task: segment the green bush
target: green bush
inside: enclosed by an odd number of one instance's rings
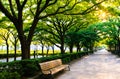
[[[11,78],[12,79],[19,79],[19,75],[20,73],[21,77],[25,76],[25,77],[29,76],[33,76],[39,71],[40,73],[40,68],[39,63],[52,60],[58,59],[62,59],[62,62],[65,64],[71,63],[69,62],[75,59],[79,58],[92,52],[81,52],[79,53],[69,53],[54,55],[52,55],[48,57],[43,57],[35,59],[29,59],[18,61],[11,62],[7,63],[0,63],[0,79],[9,79]],[[14,75],[16,74],[15,78],[14,78],[13,74]],[[5,75],[9,75],[10,76],[7,76]],[[7,77],[11,77],[9,78],[7,78]],[[4,77],[6,76],[6,78],[5,78]],[[18,75],[18,78],[17,77]]]
[[[52,55],[48,57],[44,57],[37,59],[41,61],[38,62],[43,62],[53,60],[57,59],[61,59],[62,56],[60,55],[53,55],[52,57]]]
[[[19,73],[17,72],[10,72],[4,71],[0,73],[0,79],[21,79],[21,77]]]
[[[33,59],[35,60],[29,59],[25,60],[20,61],[20,62],[22,66],[23,77],[24,76],[31,76],[35,75],[36,72],[39,71],[39,68],[37,60]]]
[[[65,57],[67,58],[63,58],[62,61],[63,64],[69,64],[71,60],[70,61],[70,57]]]
[[[7,58],[7,54],[0,54],[0,58]],[[8,57],[14,57],[15,55],[15,54],[9,54]],[[20,54],[16,54],[16,56],[16,57],[21,56]]]
[[[120,51],[118,50],[112,50],[111,53],[118,56],[119,58],[120,56]]]

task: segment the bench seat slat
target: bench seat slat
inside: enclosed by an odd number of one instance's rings
[[[61,59],[56,59],[58,60],[54,60],[45,62],[38,64],[40,65],[42,70],[48,70],[55,67],[62,65]]]
[[[63,69],[69,68],[69,65],[66,65],[62,64],[62,60],[61,59],[57,59],[55,60],[49,61],[41,63],[39,63],[40,66],[43,74],[49,74],[53,75],[60,71],[65,70]]]
[[[50,74],[55,74],[60,71],[65,69],[69,66],[67,65],[61,65],[52,69],[50,69],[52,73]]]

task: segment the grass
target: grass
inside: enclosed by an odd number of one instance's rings
[[[0,50],[0,54],[6,54],[6,50]],[[9,50],[9,54],[14,54],[14,50]],[[20,54],[21,52],[21,50],[17,50],[17,54]]]
[[[0,54],[6,54],[6,50],[0,50]],[[41,54],[42,52],[42,50],[37,50],[36,52],[37,54]],[[9,50],[9,54],[14,54],[14,50]],[[21,50],[17,50],[17,54],[21,54]],[[60,50],[55,50],[55,52],[54,50],[55,54],[60,52]],[[49,50],[49,54],[53,54],[53,51],[51,50]],[[35,53],[34,52],[34,50],[31,50],[31,54]],[[44,54],[48,53],[47,52],[47,50],[44,50]]]

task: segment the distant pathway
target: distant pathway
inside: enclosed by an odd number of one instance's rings
[[[70,71],[66,71],[62,73],[55,77],[57,78],[54,79],[120,79],[120,58],[118,58],[110,53],[106,50],[102,49],[104,50],[100,50],[94,53],[93,55],[87,56],[81,59],[79,59],[71,63],[70,68],[71,66],[71,70]]]

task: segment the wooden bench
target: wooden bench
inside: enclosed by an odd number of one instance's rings
[[[70,70],[70,69],[69,65],[62,64],[62,60],[60,59],[55,59],[57,60],[46,61],[48,62],[39,63],[42,73],[46,75],[48,74],[52,75],[52,76],[60,71],[67,69]]]

